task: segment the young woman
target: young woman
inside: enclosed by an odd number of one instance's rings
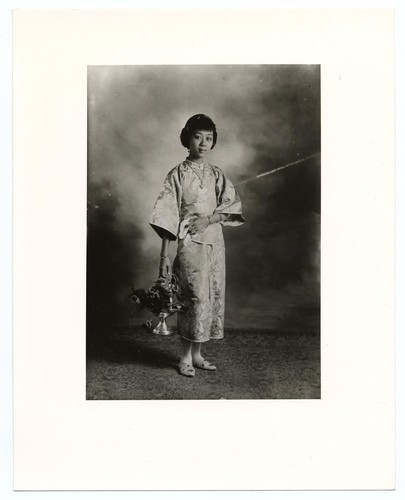
[[[150,221],[152,227],[162,239],[159,272],[159,276],[167,276],[172,272],[172,268],[168,253],[168,246],[170,241],[178,240],[177,254],[173,264],[173,271],[178,276],[182,299],[186,306],[183,313],[178,313],[177,324],[183,347],[179,366],[180,374],[191,377],[195,376],[195,367],[208,370],[216,370],[215,366],[201,356],[201,344],[211,339],[222,339],[224,334],[225,279],[225,250],[221,225],[238,226],[244,223],[240,198],[232,184],[220,169],[207,161],[207,155],[217,142],[217,133],[215,124],[207,115],[197,114],[188,120],[180,135],[181,144],[189,150],[187,158],[168,173],[154,207]]]

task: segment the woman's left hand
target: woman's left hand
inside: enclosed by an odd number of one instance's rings
[[[208,217],[197,217],[189,223],[189,232],[191,235],[202,232],[208,227],[209,223]]]

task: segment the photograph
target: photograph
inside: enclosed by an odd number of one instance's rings
[[[212,8],[28,9],[15,9],[12,18],[12,186],[12,351],[3,350],[10,365],[10,486],[16,492],[56,492],[152,495],[272,494],[310,496],[327,492],[394,491],[398,486],[397,428],[395,363],[399,353],[395,330],[395,154],[395,26],[398,18],[393,9],[218,8]]]
[[[321,257],[321,68],[320,64],[198,65],[165,65],[87,66],[87,256],[86,287],[86,400],[299,399],[321,399],[320,319]]]

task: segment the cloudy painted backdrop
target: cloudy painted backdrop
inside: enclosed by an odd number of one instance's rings
[[[235,184],[279,166],[320,152],[320,67],[316,65],[279,65],[191,66],[94,66],[88,68],[88,262],[87,281],[89,326],[94,322],[142,322],[143,316],[132,316],[127,298],[130,282],[144,288],[157,278],[160,240],[147,223],[153,204],[167,172],[186,157],[187,151],[180,143],[179,134],[187,119],[195,113],[209,114],[217,125],[219,142],[210,154],[209,160],[222,168]],[[247,222],[239,228],[225,228],[227,272],[226,326],[306,330],[319,329],[320,270],[320,156],[274,174],[240,185],[239,189]],[[171,254],[176,250],[172,243]]]

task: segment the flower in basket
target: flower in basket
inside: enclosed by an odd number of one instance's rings
[[[180,295],[180,289],[177,278],[174,274],[169,278],[159,277],[157,281],[148,289],[140,289],[136,290],[131,286],[132,292],[129,297],[136,305],[147,309],[159,318],[159,322],[157,326],[152,329],[152,322],[149,320],[146,324],[147,328],[157,335],[168,335],[173,332],[173,327],[168,327],[166,323],[166,318],[177,312],[182,311],[184,307],[182,302],[174,301],[176,296]]]

